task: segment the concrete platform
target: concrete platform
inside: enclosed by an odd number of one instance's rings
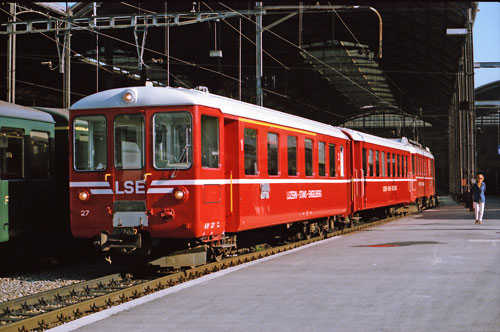
[[[500,331],[500,199],[487,197],[484,225],[474,225],[473,213],[445,198],[443,206],[414,215],[362,232],[331,239],[314,245],[204,277],[81,319],[57,328],[52,331],[143,331],[302,331]]]

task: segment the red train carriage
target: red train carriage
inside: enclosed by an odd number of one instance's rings
[[[220,240],[243,231],[278,225],[309,227],[308,220],[321,220],[320,227],[331,228],[332,220],[346,219],[360,212],[394,207],[411,202],[421,197],[433,197],[433,183],[419,188],[413,183],[433,177],[431,154],[406,142],[398,142],[346,129],[342,129],[261,107],[210,94],[205,91],[174,88],[136,87],[109,90],[84,98],[72,106],[70,119],[72,134],[70,183],[71,195],[71,228],[75,237],[95,238],[103,251],[115,247],[127,252],[150,246],[157,239],[179,239],[220,244]]]
[[[95,94],[79,101],[71,109],[71,121],[73,136],[70,186],[71,190],[71,226],[74,236],[88,238],[101,235],[99,242],[103,250],[112,247],[134,249],[145,245],[144,240],[164,238],[199,239],[205,241],[216,241],[226,234],[263,227],[330,216],[346,216],[351,213],[350,208],[349,147],[347,136],[340,130],[334,127],[287,114],[194,90],[167,88],[137,87],[126,89],[115,89]]]
[[[348,129],[342,129],[350,137],[352,146],[354,165],[353,163],[352,176],[354,183],[353,202],[355,211],[372,210],[381,208],[385,208],[389,209],[397,207],[402,204],[407,204],[411,202],[410,189],[412,183],[411,172],[409,166],[410,149],[405,145],[393,140],[382,138]],[[381,209],[380,213],[386,213],[385,209]]]
[[[433,206],[437,203],[436,199],[435,184],[435,168],[434,157],[427,148],[424,149],[419,143],[410,143],[407,139],[403,138],[402,143],[408,146],[411,154],[412,180],[412,186],[410,187],[411,199],[412,202],[417,202],[419,206]]]

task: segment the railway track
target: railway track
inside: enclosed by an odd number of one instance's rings
[[[197,267],[184,270],[154,279],[137,279],[130,275],[113,274],[103,277],[5,302],[0,303],[0,332],[9,331],[42,331],[79,318],[149,294],[223,269],[252,261],[329,238],[358,231],[392,221],[400,217],[392,217],[381,220],[362,224],[309,239],[233,257],[226,258],[219,262],[210,263]]]

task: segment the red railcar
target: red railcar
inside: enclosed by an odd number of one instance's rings
[[[177,88],[136,87],[109,90],[84,98],[70,108],[70,119],[72,136],[70,181],[71,226],[74,237],[97,238],[101,249],[117,248],[130,251],[148,245],[156,239],[182,239],[213,243],[243,231],[278,225],[291,225],[310,220],[344,220],[360,212],[410,203],[420,197],[434,197],[430,186],[412,193],[413,181],[432,176],[433,172],[415,176],[409,160],[416,156],[414,164],[426,159],[428,171],[434,165],[430,163],[432,155],[405,142],[398,142],[324,124],[284,113],[210,94],[206,91]]]

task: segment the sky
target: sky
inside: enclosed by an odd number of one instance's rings
[[[479,11],[477,14],[473,29],[474,53],[474,62],[500,62],[500,2],[479,2]],[[500,68],[475,68],[475,88],[491,82],[500,80]]]

